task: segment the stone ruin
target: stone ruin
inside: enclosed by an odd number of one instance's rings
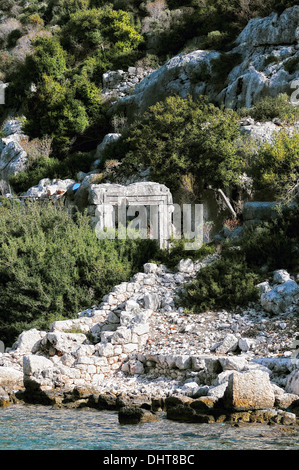
[[[95,228],[99,237],[113,238],[112,230],[122,227],[127,228],[128,221],[129,217],[136,217],[131,223],[131,229],[138,229],[138,236],[158,240],[160,248],[166,248],[169,239],[173,234],[172,216],[173,204],[173,199],[170,190],[164,185],[153,182],[141,182],[135,183],[125,186],[118,184],[102,183],[104,184],[84,184],[80,185],[73,197],[74,205],[80,208],[87,207],[88,212],[91,216],[92,224]],[[139,212],[139,217],[135,216],[135,212]],[[145,229],[145,234],[142,233],[142,229]],[[107,229],[107,235],[104,234]]]

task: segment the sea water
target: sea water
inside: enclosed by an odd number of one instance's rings
[[[117,412],[100,411],[89,409],[56,409],[48,407],[29,405],[13,405],[4,409],[0,409],[0,450],[138,450],[274,450],[299,450],[299,427],[295,427],[241,424],[237,427],[232,425],[223,423],[207,424],[194,424],[180,423],[168,420],[161,414],[160,421],[135,425],[119,425]]]

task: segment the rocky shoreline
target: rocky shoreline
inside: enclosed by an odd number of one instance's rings
[[[219,422],[272,423],[296,426],[299,412],[299,376],[296,346],[299,285],[283,270],[274,271],[272,278],[259,285],[261,296],[260,302],[252,305],[245,310],[211,312],[195,315],[187,315],[182,307],[176,307],[176,297],[179,289],[192,280],[198,271],[216,259],[219,255],[212,255],[198,263],[189,259],[181,260],[174,272],[170,272],[165,266],[147,262],[142,273],[138,273],[127,283],[120,284],[104,297],[101,304],[79,313],[77,319],[53,322],[49,331],[30,330],[21,334],[13,347],[0,355],[0,408],[15,403],[43,404],[49,406],[75,408],[90,407],[100,410],[114,410],[118,412],[120,423],[137,423],[159,419],[159,412],[165,413],[167,419],[183,422],[210,423]]]

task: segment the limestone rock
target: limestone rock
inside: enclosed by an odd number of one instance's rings
[[[271,408],[274,406],[275,396],[270,383],[269,375],[265,372],[254,370],[256,371],[235,372],[230,376],[227,387],[224,394],[224,405],[226,409],[238,411]]]
[[[103,140],[97,147],[95,156],[96,160],[96,162],[94,162],[94,166],[96,166],[100,163],[101,157],[106,146],[113,142],[115,142],[120,138],[121,134],[117,133],[110,133],[105,136]]]
[[[11,135],[14,134],[22,134],[22,124],[20,120],[9,120],[4,123],[4,125],[2,131],[6,137]]]
[[[22,147],[18,141],[20,139],[16,138],[16,139],[10,141],[3,149],[0,156],[0,179],[8,182],[10,177],[26,169],[28,161],[27,154]]]
[[[261,295],[261,304],[266,311],[275,314],[286,311],[286,308],[293,304],[297,303],[299,296],[299,285],[294,281],[290,279],[276,286],[269,291]]]
[[[19,353],[34,353],[37,351],[39,344],[42,339],[46,334],[46,332],[43,332],[36,329],[30,329],[30,330],[22,332],[19,336],[17,341],[14,346],[14,349],[17,349]]]
[[[19,388],[23,386],[23,373],[16,369],[9,367],[0,367],[0,387],[1,387],[6,390],[14,390]]]
[[[54,331],[56,332],[51,332],[47,333],[41,341],[41,347],[46,351],[50,352],[50,355],[55,355],[59,353],[60,355],[76,351],[86,340],[86,336],[82,333],[69,333],[58,331]]]
[[[149,310],[155,311],[159,308],[161,303],[159,295],[156,293],[149,293],[144,296],[144,305],[146,309],[151,309]]]
[[[291,280],[289,273],[285,270],[281,269],[280,270],[276,270],[273,274],[273,279],[274,283],[277,283],[282,284],[287,281]]]
[[[36,355],[27,355],[29,356],[24,356],[23,361],[23,368],[24,376],[28,377],[32,376],[37,375],[46,370],[49,369],[53,368],[53,362],[45,357]]]
[[[237,54],[240,58],[227,76],[223,78],[222,91],[213,82],[213,61],[223,59],[218,51],[211,51],[197,50],[186,54],[182,53],[172,58],[161,67],[149,75],[137,85],[131,94],[116,101],[111,108],[111,114],[124,113],[132,121],[137,114],[142,114],[151,106],[169,96],[176,94],[184,98],[190,95],[196,98],[201,95],[206,95],[211,99],[232,108],[244,107],[251,108],[253,104],[266,95],[276,96],[280,93],[286,93],[290,91],[292,82],[296,79],[296,72],[290,72],[287,66],[289,60],[298,58],[299,52],[297,48],[298,38],[299,7],[296,5],[287,9],[280,15],[276,13],[264,18],[255,18],[248,23],[235,42],[235,47],[226,53],[228,57],[233,54]],[[269,60],[274,57],[274,61]]]
[[[158,421],[159,417],[150,411],[140,408],[127,406],[120,409],[118,415],[120,425],[121,424],[137,424],[149,422]]]
[[[266,17],[249,20],[249,22],[243,31],[239,36],[237,40],[237,44],[245,44],[254,46],[262,45],[266,46],[270,44],[272,45],[287,44],[292,45],[295,40],[299,41],[299,32],[298,28],[299,16],[299,6],[295,5],[294,7],[287,9],[280,15],[277,13],[273,13]]]
[[[236,349],[238,345],[238,339],[235,335],[231,334],[228,334],[218,346],[216,346],[215,351],[220,354],[225,354]]]
[[[185,260],[181,260],[178,265],[178,271],[184,273],[190,273],[194,271],[194,264],[192,260],[191,259],[187,259]]]
[[[44,198],[52,196],[60,196],[66,193],[68,189],[72,187],[75,183],[75,181],[71,179],[61,180],[56,179],[52,180],[47,178],[43,178],[38,184],[39,185],[34,186],[27,190],[28,191],[22,195],[26,197],[39,198]]]
[[[227,357],[219,358],[219,361],[223,369],[223,371],[232,370],[240,371],[245,370],[248,368],[248,363],[245,357],[237,357],[229,356]]]
[[[238,344],[238,345],[242,352],[247,352],[254,348],[255,344],[256,344],[256,340],[252,338],[240,338]]]

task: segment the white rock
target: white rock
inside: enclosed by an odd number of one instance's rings
[[[81,333],[67,333],[59,331],[50,332],[45,335],[41,341],[41,344],[48,348],[51,347],[60,353],[70,353],[77,350],[79,346],[85,342],[86,338],[85,334]]]
[[[121,326],[116,330],[111,339],[111,343],[114,344],[124,344],[129,343],[131,342],[131,338],[132,332],[131,334],[131,329],[124,327]]]
[[[53,362],[45,357],[43,356],[33,355],[23,356],[23,368],[24,376],[38,376],[40,373],[44,372],[49,369],[53,369]]]
[[[208,392],[208,396],[209,396],[220,399],[220,397],[221,399],[224,395],[229,382],[226,381],[214,387],[211,387]]]
[[[287,281],[291,280],[289,273],[285,270],[282,269],[274,271],[273,276],[273,281],[276,283],[281,284]]]
[[[299,372],[298,370],[294,370],[288,377],[287,379],[286,386],[286,392],[294,394],[299,395]]]
[[[185,260],[181,260],[179,263],[177,268],[179,272],[186,273],[192,273],[194,270],[194,264],[192,260],[191,259],[187,259]]]
[[[36,352],[36,350],[41,340],[46,334],[46,332],[43,332],[36,329],[31,329],[26,331],[25,331],[20,334],[17,341],[14,346],[14,348],[18,350],[18,352],[23,353],[32,353]]]
[[[240,338],[238,342],[238,345],[242,352],[247,352],[253,349],[256,343],[256,342],[254,339],[250,338]]]
[[[111,133],[106,135],[101,143],[97,146],[95,158],[98,160],[100,160],[104,150],[106,147],[108,145],[113,142],[117,141],[120,138],[121,134],[115,133]]]
[[[216,347],[216,352],[220,354],[225,354],[236,349],[238,345],[238,339],[235,335],[231,334],[228,334],[224,339],[219,346]]]
[[[146,274],[151,273],[156,273],[156,272],[158,268],[157,264],[153,263],[146,263],[144,266],[144,271]]]
[[[13,390],[17,389],[23,385],[23,373],[18,370],[11,367],[0,367],[0,389],[1,387],[5,389]]]
[[[100,356],[109,357],[114,356],[115,352],[114,351],[114,346],[110,343],[105,343],[103,344],[98,344],[96,348],[97,354]]]
[[[17,120],[9,120],[5,122],[5,123],[2,130],[5,136],[9,136],[13,134],[21,134],[22,132],[22,125],[21,121]]]
[[[158,294],[156,293],[149,293],[144,296],[144,305],[146,309],[149,309],[153,311],[157,311],[159,308],[161,304],[160,298]]]
[[[248,365],[248,361],[243,357],[238,357],[228,356],[230,357],[219,358],[219,361],[224,371],[231,370],[241,371],[247,369]]]
[[[299,297],[299,286],[294,280],[289,280],[276,286],[268,292],[261,295],[261,304],[266,311],[276,314],[280,313],[285,311],[287,307],[298,301]]]

